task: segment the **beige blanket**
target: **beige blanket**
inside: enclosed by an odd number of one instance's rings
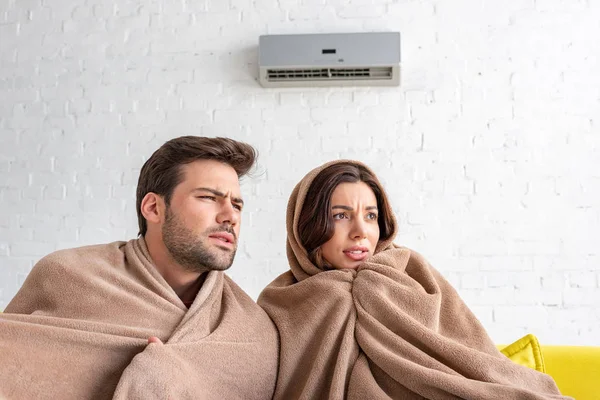
[[[297,232],[297,221],[310,184],[324,166],[311,172],[295,188],[288,204],[287,227],[287,250],[291,270],[281,275],[261,293],[258,302],[275,322],[280,334],[280,364],[275,399],[479,399],[563,399],[551,377],[513,363],[498,351],[482,326],[449,283],[416,252],[393,245],[390,240],[378,244],[375,255],[356,270],[322,271],[309,261],[306,250],[300,245]]]
[[[141,239],[56,252],[46,257],[35,266],[22,288],[0,317],[0,391],[6,399],[105,399],[113,397],[119,399],[270,399],[274,390],[277,366],[277,334],[269,318],[243,291],[221,272],[210,272],[189,311],[151,263],[144,241]],[[146,344],[149,336],[158,336],[165,344]]]

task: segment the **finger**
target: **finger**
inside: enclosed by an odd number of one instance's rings
[[[156,337],[153,336],[148,338],[148,344],[156,343],[157,344],[163,344],[163,342],[157,337]]]

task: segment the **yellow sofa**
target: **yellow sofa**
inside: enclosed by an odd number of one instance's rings
[[[498,345],[499,350],[513,362],[536,370],[552,376],[562,394],[572,397],[577,400],[600,400],[600,347],[585,346],[541,345],[536,337],[532,334],[528,334],[509,345]]]
[[[562,394],[573,397],[577,400],[600,400],[600,347],[582,346],[559,346],[541,345],[541,350],[545,365],[546,373],[553,377]]]

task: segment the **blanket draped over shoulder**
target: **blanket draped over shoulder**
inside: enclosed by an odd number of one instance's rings
[[[270,399],[274,390],[277,368],[277,333],[267,315],[232,281],[222,272],[210,271],[189,310],[154,267],[143,239],[55,252],[38,262],[17,294],[0,317],[0,391],[6,399],[192,399]],[[149,336],[156,336],[165,343],[146,345]]]
[[[387,240],[379,242],[374,255],[355,270],[322,270],[311,262],[299,240],[298,221],[309,187],[315,176],[332,162],[312,171],[296,186],[289,201],[287,215],[287,254],[291,270],[282,274],[263,290],[258,301],[275,323],[280,335],[280,362],[275,399],[498,399],[563,399],[551,377],[512,362],[499,352],[481,324],[448,282],[417,253],[392,243],[397,228],[394,220],[394,234]]]

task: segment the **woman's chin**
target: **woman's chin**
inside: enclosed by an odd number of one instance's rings
[[[335,269],[344,270],[349,269],[356,270],[359,266],[362,263],[358,262],[354,262],[356,263],[346,263],[335,266],[334,267]]]

